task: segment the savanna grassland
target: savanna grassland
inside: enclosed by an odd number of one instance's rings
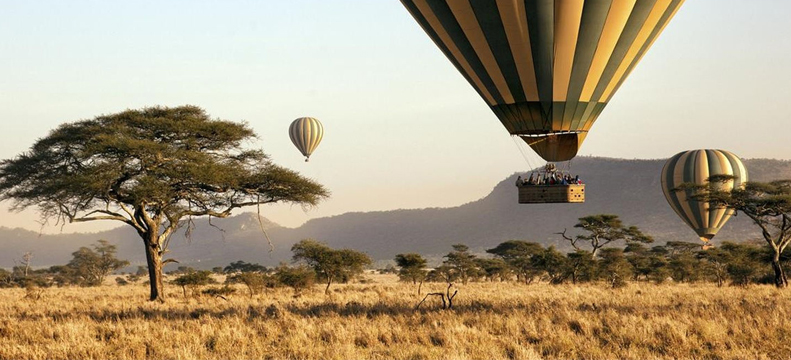
[[[333,285],[328,296],[319,285],[296,297],[290,288],[268,289],[250,300],[241,287],[226,299],[205,296],[184,298],[177,287],[169,286],[167,303],[148,302],[146,285],[52,288],[42,289],[38,299],[28,298],[25,289],[0,289],[0,359],[421,359],[556,359],[575,358],[598,359],[772,359],[791,358],[791,292],[768,286],[732,287],[719,288],[710,284],[632,284],[618,290],[601,285],[566,285],[499,283],[474,283],[459,286],[452,310],[440,310],[439,298],[430,298],[416,311],[415,306],[421,299],[414,285],[394,282],[394,276],[379,275],[366,284]],[[424,291],[443,291],[443,284],[425,284]]]

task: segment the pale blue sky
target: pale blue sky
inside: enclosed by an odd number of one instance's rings
[[[461,205],[486,195],[499,180],[528,166],[514,142],[480,98],[429,39],[397,0],[181,1],[5,1],[0,1],[0,119],[3,125],[0,158],[10,158],[27,149],[37,139],[61,123],[144,106],[193,104],[203,107],[214,117],[248,122],[261,137],[253,146],[263,148],[276,162],[320,181],[334,193],[331,199],[307,213],[298,207],[274,206],[264,208],[264,216],[284,225],[296,227],[308,219],[348,212]],[[597,121],[580,152],[584,155],[630,158],[664,158],[691,148],[723,148],[745,158],[791,158],[791,144],[788,137],[791,84],[790,0],[688,0]],[[326,136],[309,163],[305,164],[286,133],[290,121],[301,116],[314,116],[324,123]],[[31,213],[7,214],[1,209],[0,225],[37,229]],[[96,227],[69,225],[63,231],[80,231]],[[531,165],[537,165],[540,159],[532,154]]]

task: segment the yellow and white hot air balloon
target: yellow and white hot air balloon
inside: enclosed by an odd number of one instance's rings
[[[737,156],[730,152],[722,150],[701,149],[681,152],[670,158],[662,169],[661,178],[661,187],[666,198],[671,207],[698,235],[705,244],[712,239],[733,214],[733,210],[720,207],[713,207],[707,202],[695,200],[691,198],[693,190],[676,190],[681,184],[690,183],[697,185],[707,185],[709,177],[716,175],[729,175],[735,177],[731,181],[721,184],[718,190],[725,191],[743,187],[748,180],[747,171],[742,162]]]
[[[317,119],[310,117],[302,117],[294,120],[289,127],[289,134],[292,142],[306,158],[305,161],[308,162],[310,156],[322,140],[324,133],[323,125]]]
[[[612,97],[657,38],[682,4],[684,0],[400,0],[438,47],[485,101],[511,135],[518,136],[547,161],[567,161],[574,157],[590,129]]]

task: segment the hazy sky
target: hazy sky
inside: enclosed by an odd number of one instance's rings
[[[199,105],[214,117],[247,122],[259,133],[259,141],[249,145],[263,149],[278,163],[324,183],[333,193],[332,198],[306,213],[298,206],[268,206],[263,215],[285,226],[298,226],[308,219],[357,211],[454,206],[478,199],[508,175],[541,163],[535,154],[528,163],[497,119],[397,0],[135,1],[5,1],[0,3],[0,119],[2,123],[0,158],[13,158],[60,123],[154,105]],[[607,107],[588,136],[579,154],[623,158],[666,158],[684,150],[696,148],[725,148],[744,158],[791,158],[789,118],[791,91],[791,0],[688,0]],[[292,145],[286,132],[291,121],[300,116],[314,116],[323,122],[326,136],[308,164]],[[0,226],[37,228],[35,212],[7,213],[5,202],[0,207]],[[92,230],[95,226],[67,225],[63,232]],[[45,232],[61,231],[51,226]]]

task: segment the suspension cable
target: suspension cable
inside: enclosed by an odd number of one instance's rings
[[[524,142],[518,136],[514,135],[512,135],[512,141],[513,139],[515,145],[518,149],[522,155],[522,156],[526,162],[529,170],[533,170],[534,169],[527,153],[523,146],[519,146],[521,145],[519,144]]]

